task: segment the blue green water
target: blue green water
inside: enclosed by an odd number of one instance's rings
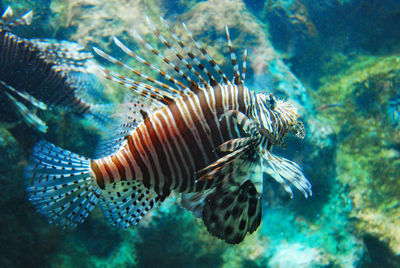
[[[117,37],[137,53],[158,66],[168,68],[154,55],[134,40],[133,30],[137,31],[165,55],[172,55],[150,32],[145,19],[146,14],[157,26],[161,25],[159,16],[164,17],[178,35],[186,36],[181,21],[185,23],[230,78],[233,74],[225,34],[225,25],[229,25],[232,41],[241,61],[244,49],[248,49],[246,86],[258,92],[270,92],[293,103],[298,109],[306,128],[306,138],[300,141],[293,136],[288,137],[286,149],[275,148],[273,152],[299,164],[312,186],[313,196],[306,199],[296,190],[293,199],[270,177],[264,175],[263,212],[261,226],[238,245],[229,245],[209,234],[201,220],[179,206],[179,196],[170,198],[143,219],[138,226],[123,230],[112,227],[105,219],[100,209],[96,208],[84,223],[75,228],[64,228],[48,223],[46,218],[35,211],[25,191],[29,179],[24,176],[34,142],[44,139],[81,155],[93,157],[101,141],[113,131],[112,122],[102,122],[90,116],[80,116],[64,107],[34,111],[47,126],[47,133],[40,132],[19,117],[14,106],[1,95],[0,138],[0,267],[400,267],[400,151],[400,70],[400,1],[380,0],[313,1],[309,0],[266,1],[218,0],[198,1],[144,1],[98,0],[8,1],[0,0],[0,11],[11,5],[15,18],[33,9],[32,25],[15,27],[12,32],[27,40],[39,38],[77,42],[88,52],[95,54],[92,48],[97,47],[129,63],[144,72],[148,70],[123,54],[113,42],[113,37]],[[98,110],[111,120],[116,117],[118,104],[123,103],[127,89],[100,78],[70,72],[80,84],[79,97],[90,103],[99,104]],[[94,55],[94,61],[116,71],[120,70]]]

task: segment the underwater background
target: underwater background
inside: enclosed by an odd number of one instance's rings
[[[233,43],[237,52],[249,49],[248,74],[246,86],[254,90],[271,92],[296,104],[307,130],[306,139],[300,142],[289,136],[287,150],[277,149],[278,154],[298,163],[313,186],[313,197],[306,199],[297,192],[292,200],[272,178],[264,177],[263,216],[260,228],[238,245],[229,245],[209,234],[201,221],[179,206],[175,198],[171,198],[143,219],[138,226],[125,230],[116,229],[106,222],[99,208],[95,210],[84,223],[74,229],[65,229],[48,223],[46,219],[35,211],[28,199],[25,189],[28,183],[23,174],[33,147],[28,143],[43,138],[61,147],[89,157],[95,153],[96,146],[107,131],[107,126],[87,117],[77,116],[68,111],[56,109],[38,112],[48,128],[46,133],[39,133],[21,123],[0,125],[0,267],[400,267],[400,0],[279,0],[275,1],[213,0],[204,1],[156,0],[60,0],[10,1],[0,0],[0,11],[10,6],[19,16],[33,9],[34,15],[31,26],[15,28],[14,33],[25,38],[41,38],[74,41],[85,47],[89,53],[94,45],[115,55],[119,53],[112,41],[114,36],[135,47],[131,30],[136,29],[151,40],[150,32],[145,26],[146,14],[156,23],[163,16],[179,35],[184,31],[180,24],[183,20],[227,73],[231,72],[229,53],[226,44],[225,25],[229,26]],[[89,83],[94,88],[85,93],[95,102],[119,104],[123,101],[126,89],[100,79]],[[137,46],[139,54],[158,62],[155,56]]]

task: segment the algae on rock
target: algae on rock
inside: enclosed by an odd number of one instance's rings
[[[352,60],[352,65],[335,76],[323,79],[317,97],[321,105],[329,103],[341,103],[339,107],[327,111],[323,110],[319,113],[319,118],[331,122],[338,134],[338,143],[336,164],[338,168],[338,180],[349,188],[349,195],[353,200],[352,216],[357,219],[355,225],[362,234],[369,234],[380,238],[383,242],[387,243],[395,254],[400,254],[400,230],[399,226],[400,212],[399,206],[400,194],[400,155],[398,148],[400,137],[400,132],[391,124],[386,111],[388,107],[388,100],[397,93],[400,83],[400,63],[397,56],[387,56],[375,57],[369,56],[367,57],[358,57]]]

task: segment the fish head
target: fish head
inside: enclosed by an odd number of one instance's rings
[[[272,94],[258,93],[260,94],[256,94],[256,110],[254,113],[253,119],[257,122],[264,135],[275,144],[284,144],[284,140],[288,133],[293,132],[297,137],[302,139],[305,135],[305,131],[303,123],[299,119],[299,115],[295,106],[291,103],[282,99],[278,99]]]

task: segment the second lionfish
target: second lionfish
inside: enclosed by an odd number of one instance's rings
[[[131,103],[125,119],[116,138],[103,149],[103,156],[98,159],[89,159],[62,149],[43,141],[34,148],[32,169],[33,184],[27,188],[30,199],[39,211],[56,224],[74,226],[82,222],[99,202],[106,218],[114,225],[125,228],[137,224],[156,204],[160,204],[174,191],[182,194],[182,205],[201,218],[211,234],[229,243],[240,243],[248,233],[253,233],[261,223],[261,202],[263,187],[263,172],[269,173],[292,197],[291,183],[307,197],[311,194],[311,186],[296,163],[273,154],[270,149],[275,145],[283,145],[287,134],[292,132],[302,139],[304,135],[304,128],[294,107],[286,101],[275,99],[272,94],[256,93],[244,86],[247,52],[244,52],[242,72],[240,74],[236,55],[231,42],[227,27],[226,31],[234,74],[232,82],[183,23],[194,47],[190,49],[172,30],[164,20],[163,23],[172,42],[147,19],[154,36],[176,56],[176,64],[137,34],[133,33],[137,40],[158,57],[162,59],[176,75],[169,74],[135,53],[118,39],[114,39],[115,43],[123,52],[160,75],[159,80],[142,73],[99,49],[94,49],[97,54],[106,60],[121,67],[146,81],[142,82],[121,75],[99,66],[102,73],[106,78],[123,85],[138,95]],[[201,58],[196,55],[194,50],[198,51]],[[207,68],[205,62],[212,67]]]
[[[47,132],[46,123],[36,114],[36,110],[44,110],[55,107],[70,111],[79,116],[90,115],[97,119],[101,122],[105,120],[102,114],[96,106],[83,100],[93,87],[95,79],[91,71],[93,65],[91,61],[92,54],[84,51],[82,47],[73,42],[45,39],[28,39],[19,36],[12,31],[17,27],[30,25],[33,17],[33,12],[29,11],[25,15],[15,18],[12,8],[8,7],[0,17],[0,122],[10,130],[14,128],[19,132],[21,120],[28,126],[41,132]]]

